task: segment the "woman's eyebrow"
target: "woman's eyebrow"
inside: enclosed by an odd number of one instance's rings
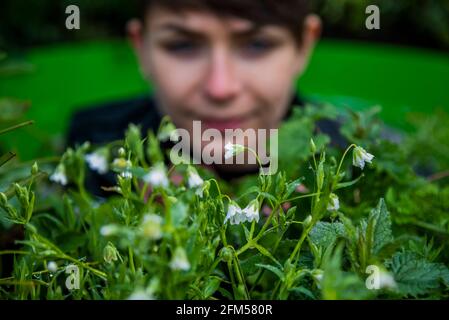
[[[181,25],[180,25],[173,23],[166,23],[159,26],[158,25],[158,30],[163,31],[173,32],[181,35],[189,37],[203,39],[207,37],[204,34],[204,33],[192,30]]]
[[[193,38],[203,39],[208,38],[206,34],[200,31],[193,30],[185,26],[174,23],[167,23],[159,25],[158,28],[161,31],[167,31],[176,33],[185,36]],[[232,36],[238,38],[246,38],[257,34],[264,28],[260,26],[254,25],[247,28],[241,30],[237,30],[231,31]]]

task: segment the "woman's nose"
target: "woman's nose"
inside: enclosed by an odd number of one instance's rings
[[[236,75],[236,69],[231,54],[223,50],[218,50],[211,54],[210,62],[208,67],[205,85],[205,92],[207,97],[215,102],[225,102],[230,100],[238,94],[241,88],[240,82]]]

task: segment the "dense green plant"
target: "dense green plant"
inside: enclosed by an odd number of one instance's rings
[[[380,137],[383,130],[374,110],[362,113],[339,112],[330,105],[296,108],[292,116],[280,129],[279,150],[280,170],[275,175],[253,175],[229,182],[223,181],[204,169],[184,164],[173,166],[165,164],[167,150],[161,148],[160,143],[174,127],[164,120],[158,133],[149,132],[142,138],[140,128],[131,124],[123,141],[116,141],[104,146],[93,146],[88,143],[66,151],[56,166],[38,160],[21,179],[0,194],[0,214],[6,229],[17,225],[23,230],[24,238],[16,240],[20,248],[1,251],[0,256],[15,256],[11,274],[1,273],[0,296],[7,299],[183,299],[304,299],[447,298],[449,285],[447,242],[449,234],[449,209],[447,180],[436,172],[448,164],[445,157],[435,154],[435,162],[425,164],[428,177],[420,173],[425,150],[417,151],[428,127],[397,142]],[[104,189],[112,195],[106,199],[93,196],[84,188],[88,166],[99,173],[115,172],[117,183]],[[345,150],[331,145],[329,136],[314,131],[316,121],[337,117],[343,121],[341,132],[348,142]],[[69,266],[75,266],[79,272],[79,289],[68,290]],[[24,165],[16,164],[1,172],[0,180],[17,170],[23,173]],[[243,150],[234,144],[228,151],[235,154]],[[444,117],[434,117],[442,126]],[[49,179],[44,179],[45,172],[49,172]]]

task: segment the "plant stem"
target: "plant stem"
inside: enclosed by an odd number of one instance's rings
[[[0,130],[0,135],[4,134],[9,132],[20,128],[26,126],[34,124],[34,122],[35,121],[31,120],[13,126],[2,130]]]
[[[133,255],[133,251],[131,247],[130,248],[129,246],[128,251],[130,266],[131,270],[134,275],[135,273],[135,268]]]
[[[355,144],[351,144],[345,151],[341,159],[340,160],[339,166],[338,166],[335,177],[337,177],[337,179],[338,179],[342,164],[347,154],[351,148],[356,147],[356,145]],[[331,188],[334,189],[334,188],[335,187]]]

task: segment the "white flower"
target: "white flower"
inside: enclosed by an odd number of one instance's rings
[[[66,174],[65,167],[63,164],[59,164],[56,169],[54,173],[49,177],[50,180],[54,182],[59,183],[64,186],[67,185],[68,181]]]
[[[47,265],[47,269],[51,272],[55,272],[57,271],[58,267],[56,263],[57,262],[51,261],[49,261]]]
[[[231,225],[239,224],[247,219],[243,213],[241,208],[234,202],[233,202],[228,205],[228,210],[224,222],[225,225],[229,219]]]
[[[163,142],[168,141],[171,137],[176,131],[176,128],[174,124],[170,122],[168,122],[160,129],[157,136],[159,140],[159,141]]]
[[[198,188],[195,192],[196,195],[201,198],[203,197],[203,188]]]
[[[187,257],[186,253],[184,249],[180,247],[177,247],[173,255],[172,259],[170,263],[170,268],[173,270],[179,270],[186,271],[190,269],[190,264],[187,258]]]
[[[132,164],[130,160],[127,160],[123,158],[115,158],[113,161],[112,166],[116,167],[117,169],[124,170],[128,169],[132,167]]]
[[[353,151],[353,165],[362,169],[364,168],[365,164],[365,162],[370,163],[374,157],[375,156],[369,153],[361,147],[360,146],[356,146]]]
[[[119,227],[118,226],[113,224],[109,224],[109,225],[102,226],[100,230],[100,234],[103,236],[110,236],[115,234],[119,231]]]
[[[193,188],[202,187],[204,182],[204,181],[194,169],[190,169],[192,170],[188,170],[188,184],[189,188]]]
[[[379,288],[391,289],[395,289],[397,286],[397,284],[394,278],[390,273],[383,270],[381,270],[379,274]]]
[[[129,171],[124,171],[120,173],[120,176],[125,179],[132,179],[132,173]]]
[[[148,214],[143,217],[142,227],[143,235],[148,238],[153,240],[157,240],[161,238],[162,236],[162,228],[161,230],[162,219],[161,217],[155,214]]]
[[[246,219],[246,221],[250,222],[254,221],[258,222],[259,220],[259,205],[257,200],[252,200],[243,210],[242,208],[242,213],[245,215]]]
[[[329,197],[329,202],[327,206],[327,210],[331,211],[335,211],[339,209],[339,200],[338,196],[333,193],[331,193]]]
[[[155,166],[142,178],[145,182],[150,184],[154,187],[167,187],[169,183],[169,182],[165,169],[163,165],[160,164]]]
[[[85,155],[85,159],[91,169],[101,174],[105,174],[108,170],[108,162],[106,157],[99,151],[93,153]]]
[[[154,300],[155,298],[154,296],[149,290],[137,289],[128,297],[128,300]]]
[[[321,270],[319,269],[315,269],[311,274],[318,288],[321,289],[321,285],[323,280],[324,274],[325,273]]]
[[[244,151],[245,149],[245,147],[241,145],[237,144],[233,144],[229,142],[225,145],[225,153],[224,158],[227,159],[231,158],[236,155]]]
[[[201,198],[202,196],[203,198],[203,189],[204,181],[199,175],[195,169],[191,167],[188,167],[188,179],[187,183],[189,188],[196,189],[195,193]]]
[[[224,223],[226,224],[229,219],[230,224],[234,225],[246,222],[246,221],[250,222],[254,221],[259,222],[259,205],[257,200],[253,200],[242,210],[235,202],[231,202],[228,206],[228,211]]]

